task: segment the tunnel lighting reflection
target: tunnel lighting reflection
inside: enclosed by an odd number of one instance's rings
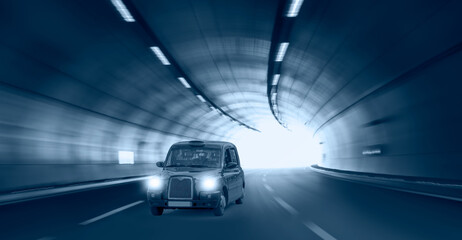
[[[134,152],[128,151],[120,151],[119,150],[118,155],[119,164],[134,164]]]
[[[185,88],[191,88],[191,87],[188,83],[183,77],[179,77],[178,79],[182,84]]]
[[[288,42],[282,42],[284,43],[280,43],[276,57],[275,61],[277,62],[281,62],[284,58],[285,54],[289,44]]]
[[[157,57],[162,63],[164,65],[170,65],[170,63],[163,53],[160,49],[160,48],[156,46],[152,46],[154,47],[151,47],[151,49]]]
[[[273,76],[272,85],[275,86],[278,84],[280,76],[280,74],[276,74]]]
[[[121,0],[111,0],[112,4],[116,7],[117,10],[126,22],[135,22],[135,20],[126,7]]]
[[[286,14],[286,17],[296,17],[298,15],[300,8],[303,3],[303,0],[292,0],[290,4],[289,8]]]
[[[200,95],[196,95],[196,96],[200,101],[205,103],[207,101]]]
[[[261,130],[261,133],[245,130],[236,133],[234,142],[237,146],[242,164],[244,168],[282,168],[305,167],[317,163],[321,160],[321,145],[318,144],[319,140],[313,138],[313,132],[302,124],[296,125],[290,125],[290,131],[283,127],[275,120],[260,123],[257,128]]]

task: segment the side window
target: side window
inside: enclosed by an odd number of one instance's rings
[[[236,150],[234,149],[230,149],[231,157],[231,161],[237,163],[235,164],[239,164],[237,158],[236,154]]]
[[[230,149],[226,149],[225,154],[225,164],[229,164],[227,163],[231,162],[231,158]]]

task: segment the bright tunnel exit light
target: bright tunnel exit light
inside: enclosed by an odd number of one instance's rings
[[[321,146],[318,141],[312,137],[313,135],[312,131],[302,124],[298,125],[289,125],[291,132],[273,120],[259,124],[259,128],[261,133],[243,130],[234,136],[234,141],[238,149],[243,168],[285,168],[306,167],[321,161]]]
[[[126,22],[135,22],[135,20],[122,1],[123,0],[111,0],[112,4],[115,6],[117,10]]]

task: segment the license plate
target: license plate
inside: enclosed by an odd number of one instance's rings
[[[191,207],[192,205],[192,203],[187,201],[169,201],[168,204],[169,207]]]

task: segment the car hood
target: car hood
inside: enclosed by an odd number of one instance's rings
[[[195,178],[199,178],[209,176],[216,176],[220,175],[221,171],[221,169],[201,168],[168,168],[170,169],[166,169],[162,170],[162,174],[161,172],[162,177],[167,178],[174,176],[189,176]]]

